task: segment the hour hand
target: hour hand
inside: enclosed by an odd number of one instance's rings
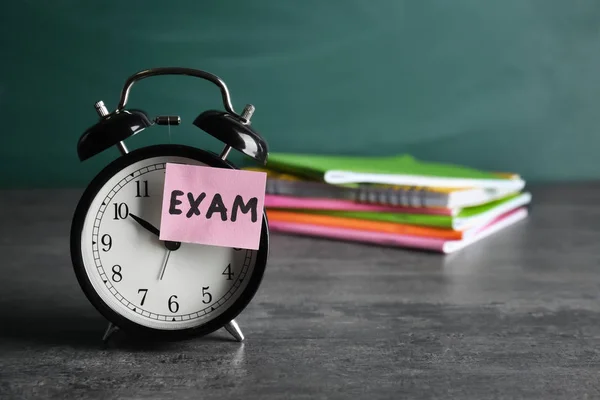
[[[130,216],[139,224],[144,228],[157,236],[160,236],[160,232],[159,229],[158,229],[148,222],[133,214],[129,213],[129,217]]]

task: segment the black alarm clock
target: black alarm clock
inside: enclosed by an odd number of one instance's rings
[[[269,243],[268,222],[264,211],[259,248],[255,250],[159,240],[162,202],[166,163],[178,163],[232,169],[239,169],[226,159],[230,150],[235,149],[264,165],[268,156],[267,142],[251,127],[250,120],[255,108],[248,104],[240,115],[233,110],[227,85],[218,77],[202,70],[174,67],[167,67],[141,71],[126,79],[117,108],[109,113],[102,100],[94,104],[100,120],[81,135],[77,145],[78,158],[83,161],[113,146],[122,154],[101,170],[85,189],[73,215],[70,240],[70,248],[75,275],[88,300],[109,323],[103,338],[105,342],[115,330],[120,329],[129,334],[162,339],[181,339],[202,336],[224,327],[238,342],[245,339],[234,319],[247,307],[260,286],[267,262]],[[159,116],[152,119],[143,111],[125,108],[131,87],[139,80],[156,75],[185,75],[208,80],[219,87],[225,110],[205,110],[194,119],[193,125],[223,142],[225,146],[220,154],[190,146],[175,144],[157,144],[129,151],[123,141],[154,125],[180,125],[181,119],[177,116]]]

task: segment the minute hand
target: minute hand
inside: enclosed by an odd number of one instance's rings
[[[144,228],[157,236],[160,236],[160,232],[159,229],[158,229],[148,222],[133,214],[129,213],[129,214],[132,218],[133,219]]]

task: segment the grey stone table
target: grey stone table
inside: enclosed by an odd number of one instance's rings
[[[245,343],[233,342],[224,330],[201,339],[162,345],[137,344],[124,338],[101,346],[105,322],[86,300],[73,275],[68,252],[69,221],[80,191],[0,191],[0,399],[46,398],[95,399],[283,399],[374,399],[385,398],[452,399],[567,399],[600,398],[600,208],[600,183],[535,186],[530,218],[457,254],[446,256],[420,252],[273,234],[270,264],[261,289],[248,309],[237,319],[247,336]]]

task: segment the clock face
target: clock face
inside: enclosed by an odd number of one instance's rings
[[[182,163],[194,165],[207,165],[196,157],[177,156],[175,151],[165,155],[158,151],[146,151],[147,155],[131,157],[132,152],[118,161],[124,165],[115,172],[108,173],[104,179],[97,178],[96,184],[90,186],[88,200],[80,204],[80,242],[77,249],[80,253],[80,275],[84,275],[87,289],[94,298],[98,297],[106,308],[138,326],[165,331],[192,329],[207,324],[227,313],[231,318],[245,306],[254,293],[264,269],[262,250],[250,250],[188,243],[172,244],[162,242],[152,228],[160,229],[161,212],[166,163]]]

